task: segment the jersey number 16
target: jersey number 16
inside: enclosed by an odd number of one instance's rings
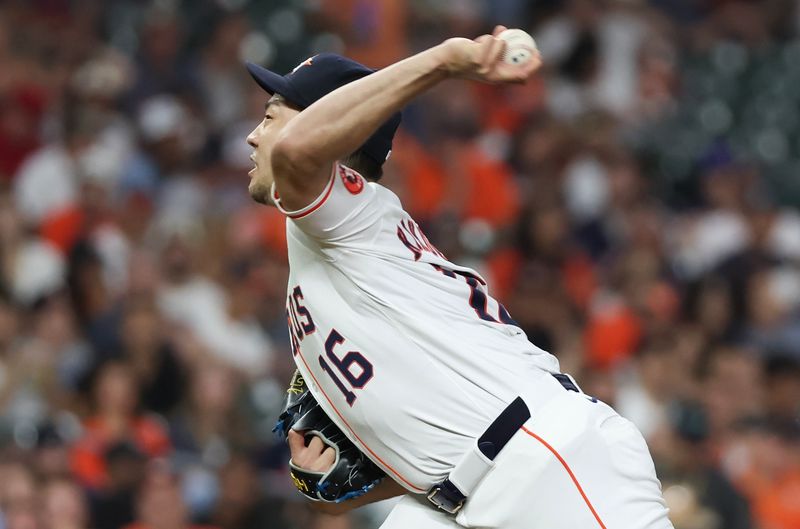
[[[351,407],[357,398],[352,389],[362,389],[373,376],[373,366],[359,351],[348,351],[340,358],[334,349],[345,342],[345,338],[335,329],[332,329],[326,339],[324,344],[325,354],[317,357],[322,368],[331,378],[337,387],[344,395],[347,402]],[[300,342],[308,335],[317,331],[317,327],[310,312],[303,304],[304,297],[300,286],[296,286],[287,300],[287,320],[289,328],[289,334],[293,355],[300,354]]]
[[[349,351],[339,358],[334,350],[336,346],[344,343],[345,339],[336,329],[332,329],[325,342],[325,357],[319,355],[319,363],[344,395],[348,405],[352,406],[357,397],[351,389],[361,389],[373,378],[373,365],[358,351]],[[333,365],[348,383],[349,387],[341,380],[328,362]],[[353,366],[356,366],[354,374]]]

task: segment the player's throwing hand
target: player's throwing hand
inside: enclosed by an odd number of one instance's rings
[[[532,50],[531,59],[521,64],[510,64],[504,61],[503,57],[507,43],[497,36],[507,28],[503,26],[496,26],[492,35],[483,35],[473,40],[462,38],[451,38],[443,43],[442,47],[446,55],[445,63],[452,76],[477,80],[490,83],[523,83],[537,71],[542,64],[541,56],[537,50]]]

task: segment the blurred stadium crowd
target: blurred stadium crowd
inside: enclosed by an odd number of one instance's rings
[[[339,51],[377,68],[454,35],[477,36],[498,22],[532,31],[547,63],[544,73],[527,86],[491,87],[459,82],[445,83],[409,106],[384,178],[446,256],[479,269],[534,343],[553,352],[587,391],[612,404],[642,430],[650,444],[677,529],[799,529],[800,518],[800,3],[794,0],[153,0],[4,0],[0,10],[0,529],[284,529],[377,527],[385,510],[377,508],[339,519],[312,516],[292,489],[286,474],[287,451],[270,433],[292,368],[284,325],[285,259],[283,222],[277,211],[252,204],[246,193],[249,148],[243,139],[260,118],[265,97],[241,67],[245,59],[285,72],[316,51]]]

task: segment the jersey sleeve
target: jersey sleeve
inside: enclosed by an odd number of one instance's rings
[[[271,190],[273,201],[278,209],[306,234],[317,239],[333,242],[351,241],[357,239],[370,240],[374,235],[374,228],[379,222],[383,210],[376,184],[369,182],[355,170],[337,162],[333,165],[330,177],[325,187],[317,198],[304,208],[294,211],[284,210],[274,183]]]

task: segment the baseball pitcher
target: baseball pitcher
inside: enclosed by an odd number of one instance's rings
[[[274,205],[285,215],[290,269],[285,312],[297,370],[277,430],[286,436],[291,452],[291,477],[296,487],[325,512],[336,513],[393,496],[405,495],[382,525],[383,529],[440,528],[574,529],[578,528],[671,529],[648,447],[636,428],[607,405],[583,393],[573,378],[560,372],[557,358],[532,344],[476,271],[450,261],[429,241],[392,192],[378,184],[403,108],[411,99],[447,78],[471,79],[489,83],[522,83],[542,65],[538,53],[520,65],[502,61],[505,45],[496,32],[471,40],[457,37],[376,72],[341,56],[319,53],[283,76],[248,63],[249,73],[270,96],[261,122],[246,139],[253,149],[249,193],[257,202]]]

